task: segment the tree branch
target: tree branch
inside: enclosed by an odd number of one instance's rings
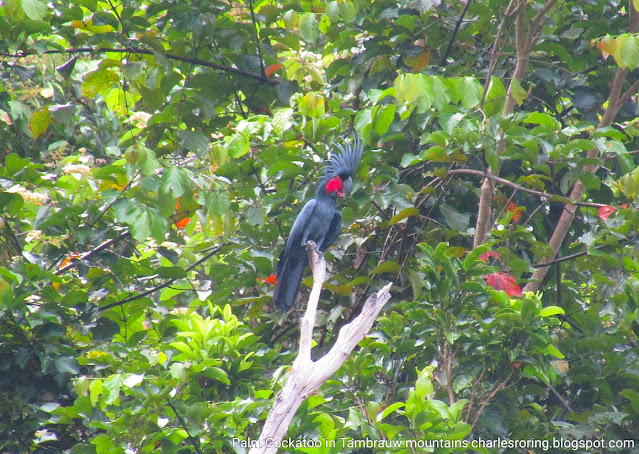
[[[567,197],[530,189],[508,180],[483,171],[471,169],[454,169],[447,172],[450,174],[465,174],[481,176],[500,183],[520,191],[546,198],[559,198],[566,199]],[[572,205],[600,208],[608,205],[598,203],[574,201],[571,202]]]
[[[512,10],[515,0],[510,0],[503,17],[498,27],[492,48],[490,61],[483,92],[479,108],[481,109],[485,103],[486,98],[496,63],[499,56],[499,46],[506,20],[513,12]]]
[[[74,267],[81,261],[86,260],[92,256],[100,252],[114,244],[121,239],[128,235],[128,230],[127,232],[122,233],[115,238],[110,239],[105,241],[93,249],[86,252],[80,255],[79,257],[71,259],[70,262],[62,266],[55,270],[54,274],[58,275]]]
[[[299,352],[293,364],[290,375],[286,383],[277,395],[265,423],[257,443],[250,449],[249,454],[276,453],[278,444],[285,436],[296,411],[304,400],[319,389],[346,360],[354,348],[368,333],[380,311],[390,298],[390,283],[368,298],[359,316],[341,328],[334,345],[328,353],[317,361],[311,360],[311,350],[312,334],[315,322],[317,307],[326,272],[326,264],[323,257],[317,254],[314,243],[309,242],[308,250],[314,281],[306,312],[301,322]]]
[[[187,424],[183,417],[179,413],[173,404],[169,399],[167,405],[173,412],[176,416],[180,425],[187,435],[187,439],[191,444],[195,450],[196,454],[203,454],[200,448],[198,439],[190,435]]]
[[[614,79],[611,85],[607,108],[598,124],[598,128],[606,127],[611,125],[623,104],[621,100],[632,95],[629,90],[622,94],[623,85],[629,71],[625,68],[618,68]],[[542,264],[548,264],[555,258],[575,217],[576,205],[567,205],[562,213],[549,242],[553,252],[549,256],[542,259]],[[536,292],[549,269],[548,265],[539,268],[534,272],[529,281],[522,290]],[[629,1],[630,19],[629,30],[633,32],[639,30],[639,13],[634,7],[634,3]],[[577,181],[573,187],[569,198],[574,201],[580,200],[585,192],[585,186],[581,181]],[[597,158],[599,153],[597,148],[587,151],[586,158],[591,159]],[[584,171],[594,173],[599,166],[595,165],[584,166]],[[639,88],[639,84],[635,81],[630,88]]]
[[[514,72],[506,93],[506,101],[503,111],[504,116],[513,113],[516,102],[512,94],[514,83],[525,76],[529,62],[530,54],[541,29],[543,18],[556,2],[556,0],[548,0],[526,27],[526,0],[517,0],[517,5],[514,10],[510,11],[513,4],[511,0],[506,11],[506,14],[516,11],[515,30],[515,40],[517,56]],[[492,225],[491,219],[492,215],[492,202],[494,191],[493,186],[489,180],[494,173],[496,177],[499,173],[499,169],[488,169],[485,179],[482,184],[477,220],[475,230],[474,247],[481,245],[485,240]],[[499,135],[497,147],[497,156],[501,155],[506,146],[506,142],[502,131]]]
[[[466,0],[466,4],[456,24],[448,45],[446,50],[442,58],[441,66],[443,67],[446,66],[448,57],[452,48],[454,42],[462,22],[466,14],[469,7],[473,0]]]
[[[267,78],[266,76],[257,74],[231,67],[209,62],[195,57],[185,57],[178,55],[167,53],[162,55],[168,59],[194,64],[215,69],[236,75],[256,80],[269,85],[277,85],[283,82],[279,80]],[[82,53],[104,53],[108,52],[137,54],[146,55],[154,55],[160,52],[155,52],[137,47],[119,48],[110,48],[102,47],[95,49],[86,47],[80,48],[70,48],[62,50],[47,50],[42,54],[60,54],[67,53],[71,54]],[[10,53],[4,53],[0,54],[5,57],[11,57],[20,58],[39,53],[35,51],[28,50],[12,54]]]
[[[492,401],[498,392],[505,388],[507,386],[514,374],[514,371],[511,371],[509,375],[491,392],[486,396],[479,399],[483,402],[474,417],[473,422],[471,425],[471,429],[473,429],[477,423],[479,418],[485,409]]]
[[[120,306],[144,297],[169,286],[181,278],[172,278],[143,292],[100,307],[99,310],[101,312],[114,307]],[[212,256],[218,253],[227,243],[224,243],[207,254],[203,257],[185,269],[186,272],[190,271],[198,266]]]

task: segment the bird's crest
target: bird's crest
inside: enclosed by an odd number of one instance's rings
[[[344,145],[336,144],[336,147],[340,150],[340,154],[334,154],[327,162],[324,172],[325,176],[336,175],[344,180],[352,176],[355,171],[362,156],[363,148],[363,144],[357,134],[354,133],[352,142],[344,141]]]

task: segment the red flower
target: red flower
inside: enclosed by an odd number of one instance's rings
[[[276,285],[277,283],[277,275],[274,274],[269,276],[265,279],[259,278],[256,279],[260,282],[265,283],[271,285]]]
[[[520,287],[515,281],[514,277],[506,273],[500,272],[492,273],[486,276],[486,283],[492,287],[497,290],[505,290],[509,297],[516,296],[521,296],[522,292]]]
[[[608,218],[615,210],[614,206],[608,205],[599,208],[599,215],[600,219],[604,220]]]
[[[488,251],[480,255],[480,259],[485,262],[487,262],[491,257],[497,260],[500,258],[499,254],[496,252],[492,251]]]

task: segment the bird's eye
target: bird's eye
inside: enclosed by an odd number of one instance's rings
[[[343,190],[343,184],[342,179],[338,176],[333,178],[326,184],[325,190],[328,192],[341,191]]]

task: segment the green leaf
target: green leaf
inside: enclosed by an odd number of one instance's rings
[[[128,387],[128,388],[132,388],[140,384],[144,379],[144,374],[137,374],[131,373],[129,374],[125,374],[122,383],[122,385]]]
[[[355,129],[358,133],[365,141],[369,140],[372,127],[372,111],[369,107],[358,111],[355,117]]]
[[[186,271],[182,268],[178,266],[173,266],[171,267],[162,267],[158,268],[157,272],[160,277],[168,279],[185,278],[187,275]]]
[[[206,195],[206,205],[213,215],[221,217],[227,213],[230,207],[231,202],[229,195],[226,191],[220,192],[212,192]]]
[[[240,133],[235,133],[232,137],[227,146],[229,156],[233,158],[238,158],[248,153],[249,149],[249,143],[247,138],[244,134]]]
[[[406,405],[402,402],[396,402],[385,408],[380,417],[378,417],[378,421],[380,421],[384,419],[389,415],[395,412],[399,409],[404,407]]]
[[[622,396],[629,400],[631,404],[632,409],[637,413],[639,413],[639,392],[633,389],[625,389],[619,393]],[[635,1],[639,3],[639,0],[635,0]],[[636,5],[635,8],[637,7]]]
[[[394,119],[395,114],[396,110],[396,105],[392,104],[387,104],[380,107],[375,115],[373,125],[376,133],[381,136],[387,132]]]
[[[151,217],[148,210],[139,210],[139,216],[129,224],[131,229],[131,235],[137,242],[142,242],[148,238],[151,234]]]
[[[61,123],[69,123],[75,116],[77,108],[75,104],[71,101],[65,104],[57,104],[49,106],[48,109],[51,115],[56,122]]]
[[[339,6],[339,13],[342,18],[344,22],[349,23],[353,21],[356,17],[357,13],[356,5],[350,0],[342,0],[337,2]]]
[[[292,120],[294,113],[293,109],[288,108],[275,111],[273,118],[272,123],[277,133],[280,134],[290,129],[293,125]]]
[[[141,75],[145,68],[146,64],[142,62],[129,62],[122,65],[122,71],[125,77],[132,80],[137,79]]]
[[[372,274],[387,273],[395,273],[399,272],[401,268],[397,262],[393,261],[385,261],[378,264],[371,272]]]
[[[588,189],[599,189],[601,186],[601,179],[593,173],[585,172],[580,175],[579,179],[584,185]]]
[[[10,284],[4,279],[0,278],[0,302],[3,306],[7,307],[13,300],[13,290]]]
[[[111,89],[119,80],[118,75],[113,70],[101,68],[87,74],[82,85],[82,95],[88,98],[93,98],[99,94],[105,95],[107,91]]]
[[[557,123],[555,119],[549,115],[545,113],[541,112],[532,112],[524,119],[525,123],[530,123],[545,126],[555,127]]]
[[[30,19],[39,21],[43,19],[48,9],[46,3],[42,1],[38,0],[22,0],[21,5],[24,12]]]
[[[614,57],[618,65],[623,68],[635,69],[635,68],[639,67],[639,37],[631,34],[624,34],[616,38],[617,45]]]
[[[41,109],[34,112],[31,117],[29,127],[34,138],[37,138],[46,131],[53,120],[53,118],[48,108],[46,106]]]
[[[524,299],[521,303],[521,317],[524,323],[528,323],[532,321],[534,317],[537,307],[536,303],[529,299]]]
[[[432,399],[425,402],[426,407],[434,410],[438,413],[439,417],[446,420],[450,419],[450,414],[448,405],[444,402],[436,399]]]
[[[340,17],[339,12],[339,5],[338,1],[331,1],[326,4],[325,9],[325,14],[327,15],[331,22],[335,22],[339,20]]]
[[[416,155],[409,153],[405,153],[402,157],[400,165],[405,168],[417,163],[422,162],[424,161],[418,157]]]
[[[403,210],[394,216],[386,222],[385,227],[388,227],[394,225],[403,220],[409,217],[419,215],[420,211],[417,207],[408,207]]]
[[[402,74],[395,79],[394,85],[396,96],[399,103],[410,105],[415,107],[418,113],[423,113],[429,110],[433,103],[432,85],[427,82],[426,76],[419,74]]]
[[[228,377],[228,375],[223,369],[215,367],[208,367],[201,372],[201,375],[221,382],[229,386],[231,383]]]
[[[505,102],[506,89],[502,81],[498,77],[493,76],[489,85],[483,109],[487,117],[490,117],[501,112],[504,106]]]
[[[102,394],[103,388],[103,383],[101,379],[95,379],[91,381],[89,388],[90,394],[90,402],[94,407],[98,403]]]
[[[284,21],[285,25],[288,30],[292,30],[298,27],[299,21],[299,16],[298,14],[295,10],[292,9],[288,10],[281,16]]]
[[[560,314],[565,314],[565,312],[563,308],[556,306],[548,306],[541,309],[540,316],[543,317],[548,317]]]
[[[319,36],[319,28],[317,20],[314,13],[306,13],[301,16],[299,22],[300,34],[302,38],[306,41],[310,43],[314,43]]]
[[[171,376],[181,381],[185,380],[188,374],[188,368],[185,364],[180,362],[177,362],[172,364],[169,368],[169,370],[171,374]]]
[[[534,272],[534,268],[527,262],[521,259],[517,258],[510,261],[509,266],[512,271],[533,272]]]
[[[434,387],[431,379],[427,369],[421,373],[416,381],[415,386],[415,395],[421,399],[425,399],[429,397],[433,393]]]
[[[565,357],[554,345],[550,344],[547,348],[548,353],[560,359],[564,359]]]
[[[151,222],[150,228],[151,232],[151,236],[156,242],[160,243],[165,240],[166,233],[168,229],[168,221],[161,213],[157,208],[153,207],[149,207],[148,211]]]
[[[513,78],[511,82],[510,91],[511,89],[511,95],[517,104],[521,106],[528,95],[527,91],[523,89],[518,78]]]
[[[73,357],[60,357],[55,360],[55,366],[58,371],[62,373],[66,373],[74,375],[79,373],[79,368],[77,360]]]
[[[102,397],[101,401],[104,405],[108,405],[116,403],[119,399],[120,391],[122,384],[123,380],[122,375],[118,374],[114,374],[105,379],[102,385]]]
[[[464,108],[469,109],[473,109],[480,104],[483,92],[483,87],[475,77],[460,77],[455,84],[455,88],[458,96],[461,101]]]
[[[439,206],[441,212],[450,228],[461,232],[465,232],[468,228],[470,221],[471,216],[470,213],[463,213],[452,207],[442,202]]]
[[[106,25],[110,26],[114,29],[119,29],[119,22],[117,17],[112,13],[104,11],[96,11],[92,18],[93,25],[96,26]]]
[[[321,94],[313,92],[309,92],[304,95],[299,105],[301,113],[307,116],[313,118],[320,118],[324,116],[325,110],[325,103],[324,98]]]
[[[156,159],[155,154],[151,149],[141,146],[137,147],[141,150],[142,148],[146,153],[146,157],[144,161],[140,165],[140,170],[144,176],[150,176],[155,174],[156,170],[162,167],[159,161]]]
[[[462,263],[463,268],[466,272],[473,266],[480,261],[481,261],[480,256],[487,252],[492,248],[488,245],[481,245],[476,248],[470,251],[464,259]]]
[[[450,95],[448,91],[448,87],[441,76],[426,76],[426,82],[433,100],[433,104],[437,111],[441,111],[450,103],[451,99]]]
[[[187,177],[186,172],[182,167],[170,166],[165,168],[162,176],[161,185],[162,191],[169,194],[176,198],[181,197],[185,192],[189,182]]]
[[[94,341],[98,343],[106,342],[110,342],[116,334],[120,334],[120,327],[117,323],[110,319],[106,317],[100,317],[95,327],[91,331],[92,336]]]
[[[187,150],[191,151],[200,156],[206,151],[209,145],[209,138],[201,132],[191,131],[178,131],[178,136],[184,145]]]

